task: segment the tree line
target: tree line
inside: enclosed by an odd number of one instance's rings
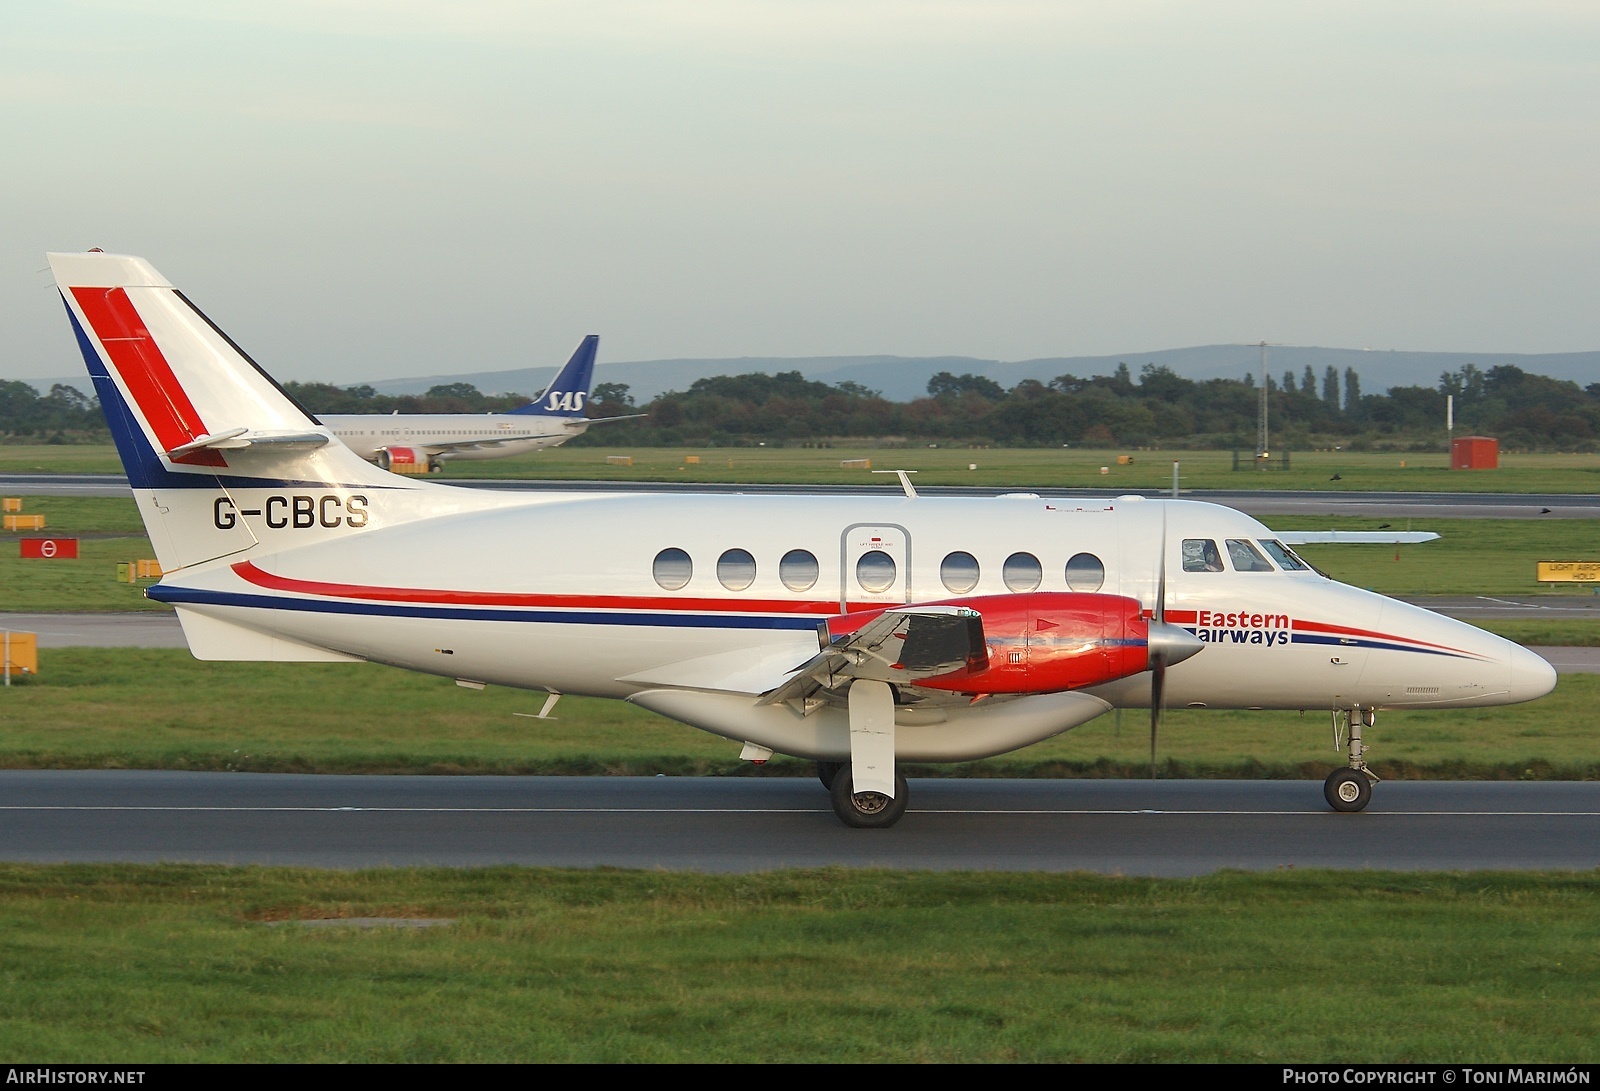
[[[983,375],[939,373],[928,382],[926,397],[895,403],[857,382],[823,383],[794,372],[709,377],[637,405],[625,383],[597,383],[587,405],[593,417],[646,412],[649,417],[592,430],[572,443],[605,446],[727,446],[875,442],[1024,446],[1152,446],[1253,449],[1261,390],[1255,378],[1190,380],[1154,363],[1143,366],[1136,379],[1125,362],[1108,375],[1024,381],[1008,390]],[[1600,382],[1585,387],[1503,365],[1483,370],[1469,363],[1430,387],[1394,387],[1384,394],[1364,394],[1354,369],[1268,376],[1266,390],[1274,447],[1297,449],[1317,447],[1436,449],[1445,436],[1446,396],[1454,396],[1456,434],[1496,435],[1508,449],[1595,451],[1600,437]],[[96,399],[59,383],[43,396],[27,382],[0,381],[0,436],[9,442],[108,442]],[[311,413],[475,413],[504,411],[528,402],[521,394],[483,394],[468,382],[437,385],[421,395],[382,395],[370,387],[289,382],[285,390]]]
[[[596,415],[646,412],[649,418],[592,430],[575,443],[617,446],[794,444],[862,439],[1011,446],[1153,446],[1254,449],[1261,392],[1256,378],[1188,380],[1164,366],[1146,364],[1136,379],[1124,362],[1109,375],[1024,381],[1008,390],[983,375],[938,373],[929,381],[927,397],[895,403],[856,383],[824,384],[795,372],[711,377],[636,406],[624,384],[600,384],[589,404]],[[1508,449],[1594,451],[1600,438],[1600,382],[1584,387],[1506,366],[1481,369],[1471,364],[1443,374],[1436,387],[1396,387],[1383,394],[1364,394],[1355,369],[1268,376],[1266,393],[1273,446],[1301,449],[1316,447],[1437,449],[1446,435],[1446,397],[1454,395],[1455,434],[1496,435]]]

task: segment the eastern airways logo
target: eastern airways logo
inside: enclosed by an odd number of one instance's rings
[[[549,412],[570,413],[579,413],[583,411],[587,395],[584,391],[551,392],[545,400],[545,407]]]
[[[1196,637],[1205,642],[1263,645],[1270,647],[1288,644],[1291,640],[1291,624],[1288,615],[1277,614],[1199,610],[1196,619]]]

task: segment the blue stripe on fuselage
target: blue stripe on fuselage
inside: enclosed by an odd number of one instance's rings
[[[676,612],[629,613],[625,612],[468,608],[315,600],[278,596],[213,591],[156,584],[146,590],[149,599],[174,604],[199,604],[318,613],[454,620],[737,629],[746,630],[784,630],[814,632],[820,619],[814,616],[729,615]]]

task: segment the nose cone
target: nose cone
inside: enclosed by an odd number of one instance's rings
[[[1556,685],[1557,675],[1553,666],[1541,656],[1521,646],[1515,646],[1510,656],[1510,686],[1513,697],[1519,701],[1533,700],[1548,694]]]
[[[1184,661],[1203,649],[1205,645],[1195,635],[1180,627],[1161,622],[1150,621],[1148,625],[1148,645],[1149,665],[1153,668],[1159,659],[1169,666]]]

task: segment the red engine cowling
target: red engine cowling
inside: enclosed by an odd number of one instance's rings
[[[965,693],[1023,694],[1057,692],[1089,687],[1149,670],[1149,624],[1138,601],[1120,596],[1066,592],[970,597],[917,605],[950,605],[970,608],[980,613],[987,655],[949,673],[915,680],[917,686]],[[826,623],[830,638],[852,632],[884,611],[874,610],[832,618]]]
[[[378,450],[376,461],[380,468],[391,472],[405,474],[421,474],[429,472],[429,459],[424,451],[409,447],[391,446]]]

